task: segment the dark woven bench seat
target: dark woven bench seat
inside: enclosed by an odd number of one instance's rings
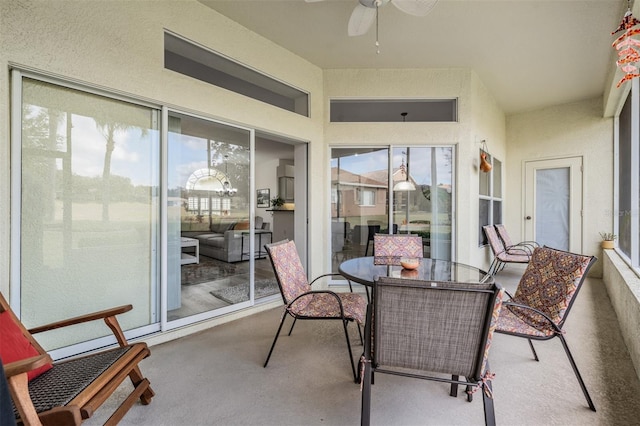
[[[120,358],[130,350],[132,346],[122,347],[54,364],[53,368],[35,379],[29,383],[29,394],[38,413],[60,406],[65,406]],[[18,419],[18,413],[14,405],[14,414]]]

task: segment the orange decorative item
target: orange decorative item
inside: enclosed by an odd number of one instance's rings
[[[618,28],[611,35],[623,30],[625,32],[613,42],[613,46],[618,52],[618,59],[616,64],[625,74],[623,78],[618,82],[616,87],[620,87],[625,82],[640,76],[640,72],[636,63],[640,61],[640,54],[637,49],[640,45],[640,41],[636,40],[631,37],[640,33],[640,29],[632,28],[640,23],[640,21],[633,16],[630,9],[629,0],[628,3],[628,8]]]
[[[480,163],[479,167],[481,171],[487,173],[491,171],[492,167],[491,163],[487,160],[487,155],[489,155],[489,152],[487,147],[486,140],[483,140],[479,143],[481,143],[480,155]]]
[[[413,270],[418,268],[420,264],[420,260],[417,258],[402,258],[400,261],[401,266],[405,269],[409,270]]]
[[[492,165],[489,163],[487,159],[486,160],[487,155],[485,152],[481,152],[480,157],[480,170],[486,173],[492,170]]]

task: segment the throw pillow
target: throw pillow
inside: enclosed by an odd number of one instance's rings
[[[10,312],[0,312],[0,354],[3,364],[9,363],[40,355],[38,351],[24,335],[9,313]],[[52,368],[52,364],[48,364],[36,369],[28,372],[28,379],[32,380]]]
[[[235,224],[234,230],[248,230],[250,225],[248,221],[241,221]]]

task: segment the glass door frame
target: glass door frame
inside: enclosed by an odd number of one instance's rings
[[[250,253],[255,253],[255,219],[256,209],[255,162],[255,129],[230,123],[204,115],[185,111],[180,109],[162,106],[161,151],[161,181],[160,186],[161,190],[160,199],[161,210],[160,217],[160,233],[161,237],[160,246],[160,282],[161,330],[165,331],[186,326],[198,322],[210,319],[255,305],[255,265],[254,256],[249,256],[249,285],[250,291],[249,300],[170,321],[168,319],[168,215],[167,206],[169,196],[168,179],[168,173],[169,113],[172,112],[238,129],[249,132],[249,221],[250,225],[249,246]]]

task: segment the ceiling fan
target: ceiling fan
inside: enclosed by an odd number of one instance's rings
[[[391,3],[400,10],[405,13],[416,16],[426,16],[436,4],[438,0],[358,0],[359,2],[354,9],[351,15],[348,25],[348,36],[359,36],[365,34],[372,25],[374,20],[377,20],[378,12],[379,8],[389,3]],[[309,3],[318,2],[324,0],[304,0]]]

